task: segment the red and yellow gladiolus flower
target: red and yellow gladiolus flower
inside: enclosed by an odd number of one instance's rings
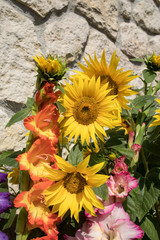
[[[42,194],[43,190],[50,186],[53,182],[54,181],[43,181],[45,182],[40,182],[34,185],[33,186],[29,191],[22,192],[15,198],[14,203],[15,207],[19,208],[20,207],[24,207],[28,213],[28,220],[27,227],[28,225],[28,230],[39,227],[42,231],[44,231],[48,237],[48,238],[45,239],[53,239],[58,240],[58,231],[56,225],[60,220],[57,216],[57,214],[52,214],[49,209],[45,204],[44,201],[44,197]]]
[[[55,85],[52,82],[51,84],[47,82],[36,94],[35,97],[36,104],[38,105],[39,109],[40,110],[47,106],[48,105],[52,104],[57,101],[58,98],[61,93],[61,91],[56,91],[55,93],[53,89]]]
[[[19,162],[19,166],[20,170],[28,170],[31,178],[34,181],[38,181],[42,178],[38,177],[43,173],[44,169],[44,164],[50,166],[50,163],[54,163],[51,168],[58,169],[58,166],[56,165],[56,161],[55,157],[52,155],[56,153],[57,149],[52,146],[50,141],[49,140],[37,139],[32,145],[28,152],[18,155],[19,156],[15,159]]]
[[[49,139],[53,145],[57,144],[58,140],[59,132],[59,128],[57,122],[59,115],[59,113],[55,105],[47,105],[46,107],[37,113],[37,115],[30,116],[24,119],[24,125],[26,128],[27,129],[33,132],[35,137],[39,136],[41,138],[45,140]]]

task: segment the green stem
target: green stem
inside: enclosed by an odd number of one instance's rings
[[[149,171],[148,166],[148,164],[146,160],[143,148],[141,148],[140,154],[141,152],[142,159],[144,166],[145,170],[146,174],[145,172],[145,177],[146,177]]]
[[[144,82],[144,94],[147,95],[147,84],[148,83]]]
[[[62,149],[60,145],[59,140],[57,145],[58,147],[58,152],[59,156],[63,157],[62,156]]]
[[[128,115],[130,120],[130,124],[134,132],[135,132],[136,128],[135,130],[135,126],[132,116],[132,115],[126,108],[126,111]]]
[[[27,226],[28,214],[25,208],[21,208],[17,219],[16,228],[16,234],[17,232],[16,240],[26,240],[29,234],[29,232]],[[30,189],[30,185],[31,181],[30,179],[29,172],[27,171],[22,171],[21,174],[20,191],[20,192],[27,191]],[[25,149],[26,153],[30,148],[34,140],[34,138],[32,132],[30,132],[28,140],[26,146],[26,151]]]
[[[101,151],[104,152],[104,143],[100,140],[99,142]]]
[[[159,206],[160,208],[159,204],[155,204],[155,208],[158,222],[160,228],[160,210]]]

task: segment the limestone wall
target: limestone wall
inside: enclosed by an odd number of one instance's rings
[[[160,0],[152,0],[0,0],[0,49],[1,53],[0,62],[0,74],[1,78],[0,91],[0,151],[16,149],[14,150],[22,149],[25,145],[25,133],[28,133],[24,128],[22,123],[18,123],[6,129],[4,127],[11,116],[24,107],[27,97],[32,97],[35,90],[36,73],[34,69],[35,65],[32,57],[40,52],[47,56],[48,53],[60,56],[67,59],[68,66],[72,69],[77,69],[77,61],[83,62],[83,57],[89,54],[93,56],[95,49],[99,58],[103,49],[106,49],[107,60],[109,63],[111,55],[117,48],[117,55],[121,57],[119,66],[128,69],[133,69],[135,73],[139,73],[143,67],[141,64],[135,65],[130,62],[128,58],[135,57],[142,57],[147,53],[152,54],[153,51],[160,55]],[[139,86],[141,80],[136,80],[135,84]]]

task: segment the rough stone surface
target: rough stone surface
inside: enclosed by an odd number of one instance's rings
[[[131,3],[126,0],[121,0],[120,5],[120,11],[123,17],[129,20],[131,17]]]
[[[118,1],[116,0],[107,0],[109,1],[103,0],[96,1],[94,0],[77,0],[76,3],[75,9],[88,19],[90,23],[97,27],[98,29],[102,30],[108,34],[114,39],[116,39],[118,30]]]
[[[160,36],[159,35],[157,36],[152,37],[149,41],[148,48],[148,49],[147,53],[152,55],[154,52],[158,55],[160,55]]]
[[[33,10],[42,17],[44,17],[52,10],[58,11],[62,10],[67,6],[69,1],[67,0],[53,0],[55,1],[49,0],[17,0],[17,1],[22,3],[23,4],[27,6]]]
[[[57,54],[57,55],[67,59],[67,62],[70,63],[78,59],[82,53],[82,51],[86,43],[89,32],[89,26],[86,20],[76,14],[72,13],[69,13],[62,17],[64,18],[57,19],[53,22],[47,25],[44,34],[46,45],[47,53]]]
[[[0,100],[8,100],[16,102],[21,102],[25,104],[27,97],[32,97],[35,87],[35,77],[34,64],[32,58],[32,56],[40,51],[40,46],[35,32],[33,23],[28,19],[15,10],[5,2],[2,0],[1,4],[0,23],[0,29],[1,27],[0,36],[1,40],[0,51],[1,55],[0,62],[1,82],[0,95]]]
[[[0,131],[1,137],[0,152],[4,151],[13,150],[22,150],[25,146],[26,139],[25,137],[25,133],[27,133],[27,132],[23,126],[17,123],[5,129],[5,125],[6,125],[10,118],[6,112],[5,109],[1,108],[0,109]]]
[[[140,0],[134,7],[133,14],[133,16],[138,25],[150,32],[153,33],[160,33],[160,11],[156,6],[153,1]]]
[[[131,23],[122,23],[120,26],[121,44],[121,49],[127,56],[141,58],[146,54],[148,38],[147,40],[147,34],[142,30],[135,25],[137,24]]]

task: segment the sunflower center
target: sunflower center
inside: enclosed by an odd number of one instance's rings
[[[109,84],[108,88],[112,88],[112,89],[109,93],[109,95],[117,95],[118,93],[118,87],[115,82],[116,81],[112,81],[114,80],[109,76],[102,76],[101,79],[102,85],[108,82],[109,82]]]
[[[64,177],[63,181],[64,179],[64,188],[66,188],[68,192],[72,193],[70,194],[77,193],[75,194],[82,192],[84,188],[85,185],[87,185],[87,183],[85,179],[86,178],[83,178],[79,172],[76,172],[72,173],[66,173],[68,174]]]
[[[77,101],[74,105],[73,115],[76,121],[81,124],[86,125],[88,125],[94,122],[96,119],[98,115],[98,109],[97,104],[94,98],[87,97],[83,97]]]

